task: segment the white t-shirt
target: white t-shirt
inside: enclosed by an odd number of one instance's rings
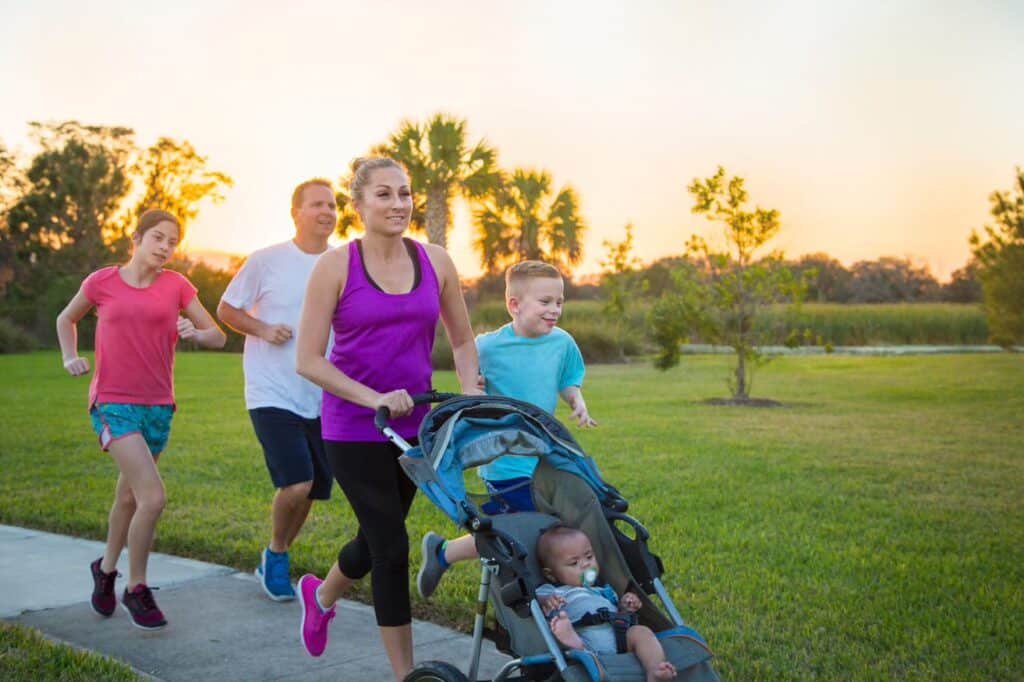
[[[292,328],[294,336],[282,345],[274,345],[256,336],[246,334],[243,358],[246,406],[250,409],[274,407],[288,410],[308,419],[320,416],[322,389],[300,376],[295,370],[297,335],[302,306],[308,281],[319,254],[307,254],[290,240],[258,250],[251,254],[229,284],[221,300],[268,324],[285,324]]]

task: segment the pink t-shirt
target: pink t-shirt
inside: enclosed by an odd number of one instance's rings
[[[95,339],[95,367],[89,393],[90,408],[97,403],[121,403],[155,405],[174,405],[173,367],[178,315],[194,298],[197,290],[186,277],[174,271],[162,270],[150,287],[134,288],[122,279],[117,266],[110,266],[89,274],[81,287],[88,300],[96,306],[98,320]]]

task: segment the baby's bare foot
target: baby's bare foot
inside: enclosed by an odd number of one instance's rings
[[[662,661],[649,673],[648,678],[650,680],[668,680],[673,679],[677,676],[677,671],[671,663],[667,661]]]
[[[585,648],[583,642],[573,627],[565,611],[560,611],[550,622],[551,631],[559,642],[568,648],[581,650]]]

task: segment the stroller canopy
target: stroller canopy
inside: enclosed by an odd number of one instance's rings
[[[486,464],[502,456],[513,455],[544,459],[556,468],[576,475],[586,481],[604,505],[613,506],[624,501],[617,491],[602,480],[594,461],[586,455],[565,426],[539,407],[522,401],[498,396],[459,396],[439,404],[422,420],[419,431],[419,446],[408,450],[400,459],[403,469],[430,500],[458,524],[463,525],[472,517],[483,515],[467,496],[463,478],[463,470]]]

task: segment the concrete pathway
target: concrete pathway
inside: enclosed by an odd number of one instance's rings
[[[37,629],[52,638],[119,659],[156,680],[191,682],[198,680],[324,680],[355,682],[390,681],[391,673],[376,628],[371,607],[357,602],[339,601],[338,614],[331,625],[329,645],[323,656],[313,659],[304,651],[299,636],[301,609],[298,602],[276,603],[265,597],[254,576],[227,567],[156,553],[150,555],[149,574],[159,603],[170,624],[161,631],[147,632],[134,627],[121,607],[108,619],[95,614],[89,603],[92,586],[88,566],[104,549],[100,542],[0,525],[0,618]],[[471,637],[424,621],[414,621],[415,661],[443,659],[466,671],[471,651]],[[480,676],[491,677],[508,659],[485,641]],[[119,596],[125,583],[119,578],[116,588]],[[472,617],[472,604],[466,604],[467,619]],[[120,567],[127,567],[127,556],[122,556]]]

